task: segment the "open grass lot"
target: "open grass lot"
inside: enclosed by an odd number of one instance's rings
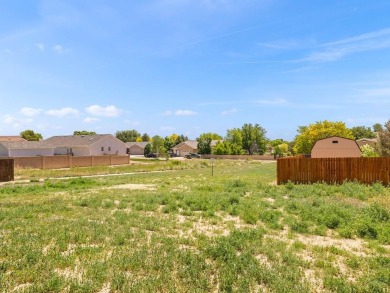
[[[150,161],[129,166],[113,167],[78,168],[67,170],[32,170],[18,171],[16,177],[25,181],[0,186],[0,292],[248,292],[388,292],[390,287],[390,189],[376,183],[371,187],[349,182],[339,186],[322,185],[298,186],[291,184],[275,186],[276,164],[251,161],[215,161],[214,177],[208,160],[189,160],[185,161]],[[110,173],[127,173],[119,176],[58,179],[53,178]]]

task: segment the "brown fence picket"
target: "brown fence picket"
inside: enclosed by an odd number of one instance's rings
[[[377,182],[381,182],[385,185],[390,184],[390,158],[385,157],[377,158],[315,158],[315,159],[299,157],[288,157],[277,159],[277,184],[282,184],[289,181],[303,184],[319,182],[325,182],[331,184],[335,183],[340,184],[346,181],[358,181],[363,183],[370,184]]]

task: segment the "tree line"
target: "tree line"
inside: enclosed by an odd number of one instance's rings
[[[375,146],[366,145],[362,147],[363,156],[390,156],[390,120],[383,125],[376,123],[372,127],[360,126],[349,128],[341,121],[334,122],[325,120],[313,123],[306,126],[299,126],[295,138],[291,141],[280,139],[269,140],[266,136],[266,130],[258,124],[245,123],[239,128],[228,129],[224,137],[216,133],[209,132],[200,134],[196,139],[198,148],[198,153],[203,154],[230,155],[237,155],[246,154],[250,155],[257,154],[263,155],[267,152],[277,156],[281,156],[303,154],[309,154],[314,144],[317,140],[333,136],[338,136],[356,140],[364,138],[369,139],[373,138],[377,139]],[[183,134],[173,134],[164,137],[157,135],[151,137],[147,133],[141,134],[136,129],[129,130],[117,131],[115,137],[124,142],[149,142],[146,148],[146,152],[158,153],[164,155],[171,151],[173,147],[189,139]],[[31,141],[38,141],[42,139],[42,135],[29,129],[20,133],[21,138]],[[76,130],[72,135],[95,135],[97,132],[84,130]]]

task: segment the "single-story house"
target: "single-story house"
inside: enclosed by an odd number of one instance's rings
[[[356,141],[359,146],[360,147],[364,145],[368,145],[367,144],[373,147],[375,147],[378,141],[378,139],[374,138],[375,139],[363,138],[362,139],[356,140]]]
[[[178,156],[182,156],[183,157],[190,153],[197,153],[198,151],[198,141],[196,140],[188,140],[178,144],[178,145],[172,148],[173,152]],[[222,142],[224,140],[212,140],[210,144],[211,147],[214,147],[218,142]]]
[[[151,142],[126,142],[127,148],[127,153],[130,155],[144,155],[144,151],[145,147]]]
[[[114,136],[110,134],[97,134],[93,135],[78,135],[58,136],[54,136],[49,138],[44,141],[48,143],[55,146],[54,154],[57,155],[89,156],[108,155],[126,155],[127,151],[127,145],[123,142]]]
[[[25,140],[23,141],[0,141],[0,157],[20,157],[43,156],[53,156],[54,152],[55,146],[48,143],[44,141],[29,141]]]
[[[312,149],[311,154],[311,158],[328,158],[349,157],[361,157],[361,151],[359,146],[355,140],[336,136],[332,136],[327,138],[316,141]]]
[[[197,149],[198,143],[196,140],[189,140],[182,142],[172,148],[173,152],[178,156],[184,157],[185,156],[190,153],[197,153]]]
[[[10,141],[8,142],[17,141],[28,141],[23,138],[19,136],[0,136],[0,140],[1,142],[6,141],[4,142]]]

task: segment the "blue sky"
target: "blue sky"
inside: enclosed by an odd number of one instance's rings
[[[106,0],[30,0],[12,1],[0,0],[0,135],[16,135],[28,128],[42,134],[44,138],[56,135],[73,134],[73,130],[86,130],[114,134],[119,130],[135,129],[142,133],[165,136],[173,133],[184,134],[194,139],[202,132],[215,132],[225,136],[227,129],[240,127],[245,123],[259,124],[266,129],[268,138],[293,139],[299,126],[323,120],[342,121],[350,127],[361,125],[370,126],[378,122],[382,124],[390,119],[390,4],[388,0],[364,1],[216,0]]]

